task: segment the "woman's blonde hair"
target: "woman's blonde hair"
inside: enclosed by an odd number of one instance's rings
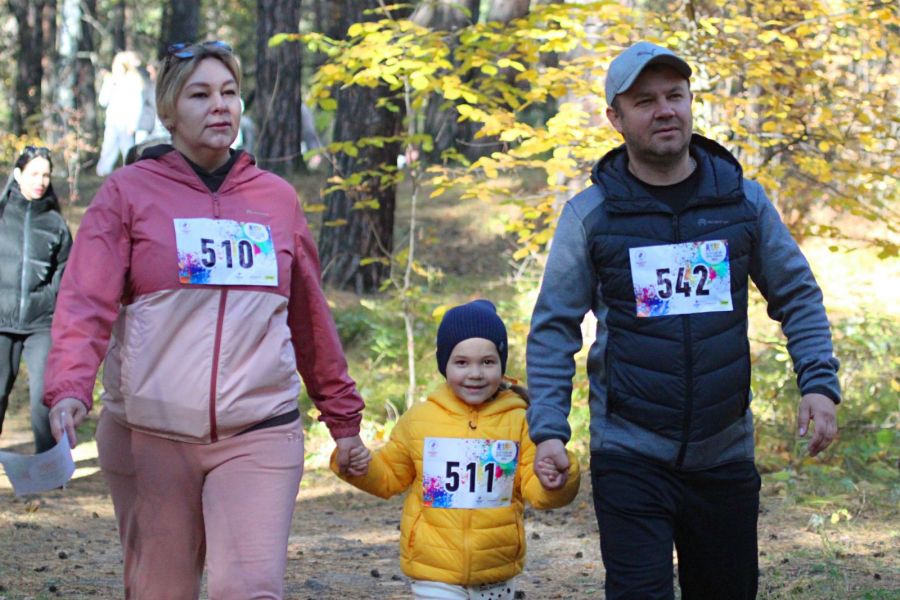
[[[176,44],[169,47],[167,54],[160,63],[155,92],[157,113],[162,123],[171,131],[177,98],[189,78],[201,61],[207,58],[215,58],[224,64],[234,78],[239,90],[242,78],[242,72],[239,60],[234,54],[230,46],[221,42],[212,41],[188,44]]]

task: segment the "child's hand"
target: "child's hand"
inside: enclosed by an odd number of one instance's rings
[[[354,448],[350,451],[350,460],[348,468],[348,473],[355,476],[364,475],[368,472],[368,466],[372,459],[371,453],[367,447],[361,444],[361,446]]]
[[[554,489],[565,481],[565,471],[561,473],[550,458],[546,458],[534,464],[534,470],[542,484],[548,489]]]
[[[550,490],[562,488],[568,478],[569,460],[563,442],[557,439],[550,439],[542,442],[537,445],[535,456],[534,471],[544,488]]]
[[[335,440],[338,452],[337,457],[337,462],[340,473],[355,476],[365,475],[368,470],[368,465],[371,460],[371,454],[358,435],[347,438],[340,438]]]

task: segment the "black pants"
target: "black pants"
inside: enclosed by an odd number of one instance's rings
[[[44,373],[51,342],[50,330],[26,334],[0,333],[0,433],[2,433],[2,427],[11,392],[19,371],[20,363],[23,357],[28,370],[29,380],[31,423],[35,441],[35,452],[40,453],[51,448],[55,445],[48,418],[49,410],[43,405]]]
[[[760,477],[752,461],[733,463],[702,471],[683,472],[641,458],[595,453],[590,460],[594,503],[599,526],[602,557],[606,571],[606,598],[610,600],[631,599],[637,600],[670,599],[674,598],[672,544],[678,556],[678,574],[683,600],[742,600],[755,598],[758,584],[757,525],[759,502]]]

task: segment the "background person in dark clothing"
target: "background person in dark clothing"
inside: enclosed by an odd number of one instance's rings
[[[591,423],[591,476],[609,599],[673,599],[672,546],[676,548],[682,599],[754,599],[758,583],[757,531],[760,479],[755,467],[747,309],[750,278],[767,300],[768,315],[782,324],[801,393],[798,429],[802,437],[815,422],[809,452],[813,457],[828,446],[836,435],[836,404],[841,400],[830,330],[820,290],[803,255],[760,186],[744,177],[738,160],[718,144],[692,132],[691,67],[670,50],[640,41],[612,60],[606,82],[607,117],[626,142],[599,160],[592,173],[592,186],[566,203],[558,223],[533,316],[527,351],[528,384],[533,398],[527,415],[531,437],[537,444],[535,461],[552,458],[563,478],[568,466],[564,445],[572,434],[568,424],[575,353],[582,349],[581,322],[589,309],[598,318],[597,334],[588,356]]]
[[[44,370],[50,345],[50,328],[60,282],[72,243],[72,237],[59,209],[59,203],[50,182],[52,167],[49,149],[28,146],[16,161],[13,175],[0,199],[0,429],[1,433],[10,394],[19,371],[20,362],[23,357],[29,373],[31,420],[37,453],[50,449],[55,444],[48,420],[48,410],[42,403]]]

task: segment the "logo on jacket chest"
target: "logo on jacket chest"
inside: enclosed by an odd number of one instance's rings
[[[641,318],[710,312],[729,311],[733,310],[731,294],[731,273],[727,240],[708,240],[675,244],[629,248],[630,267],[636,305],[636,316]]]
[[[729,225],[731,221],[719,219],[714,219],[700,218],[696,221],[698,226],[703,227],[710,225]]]

